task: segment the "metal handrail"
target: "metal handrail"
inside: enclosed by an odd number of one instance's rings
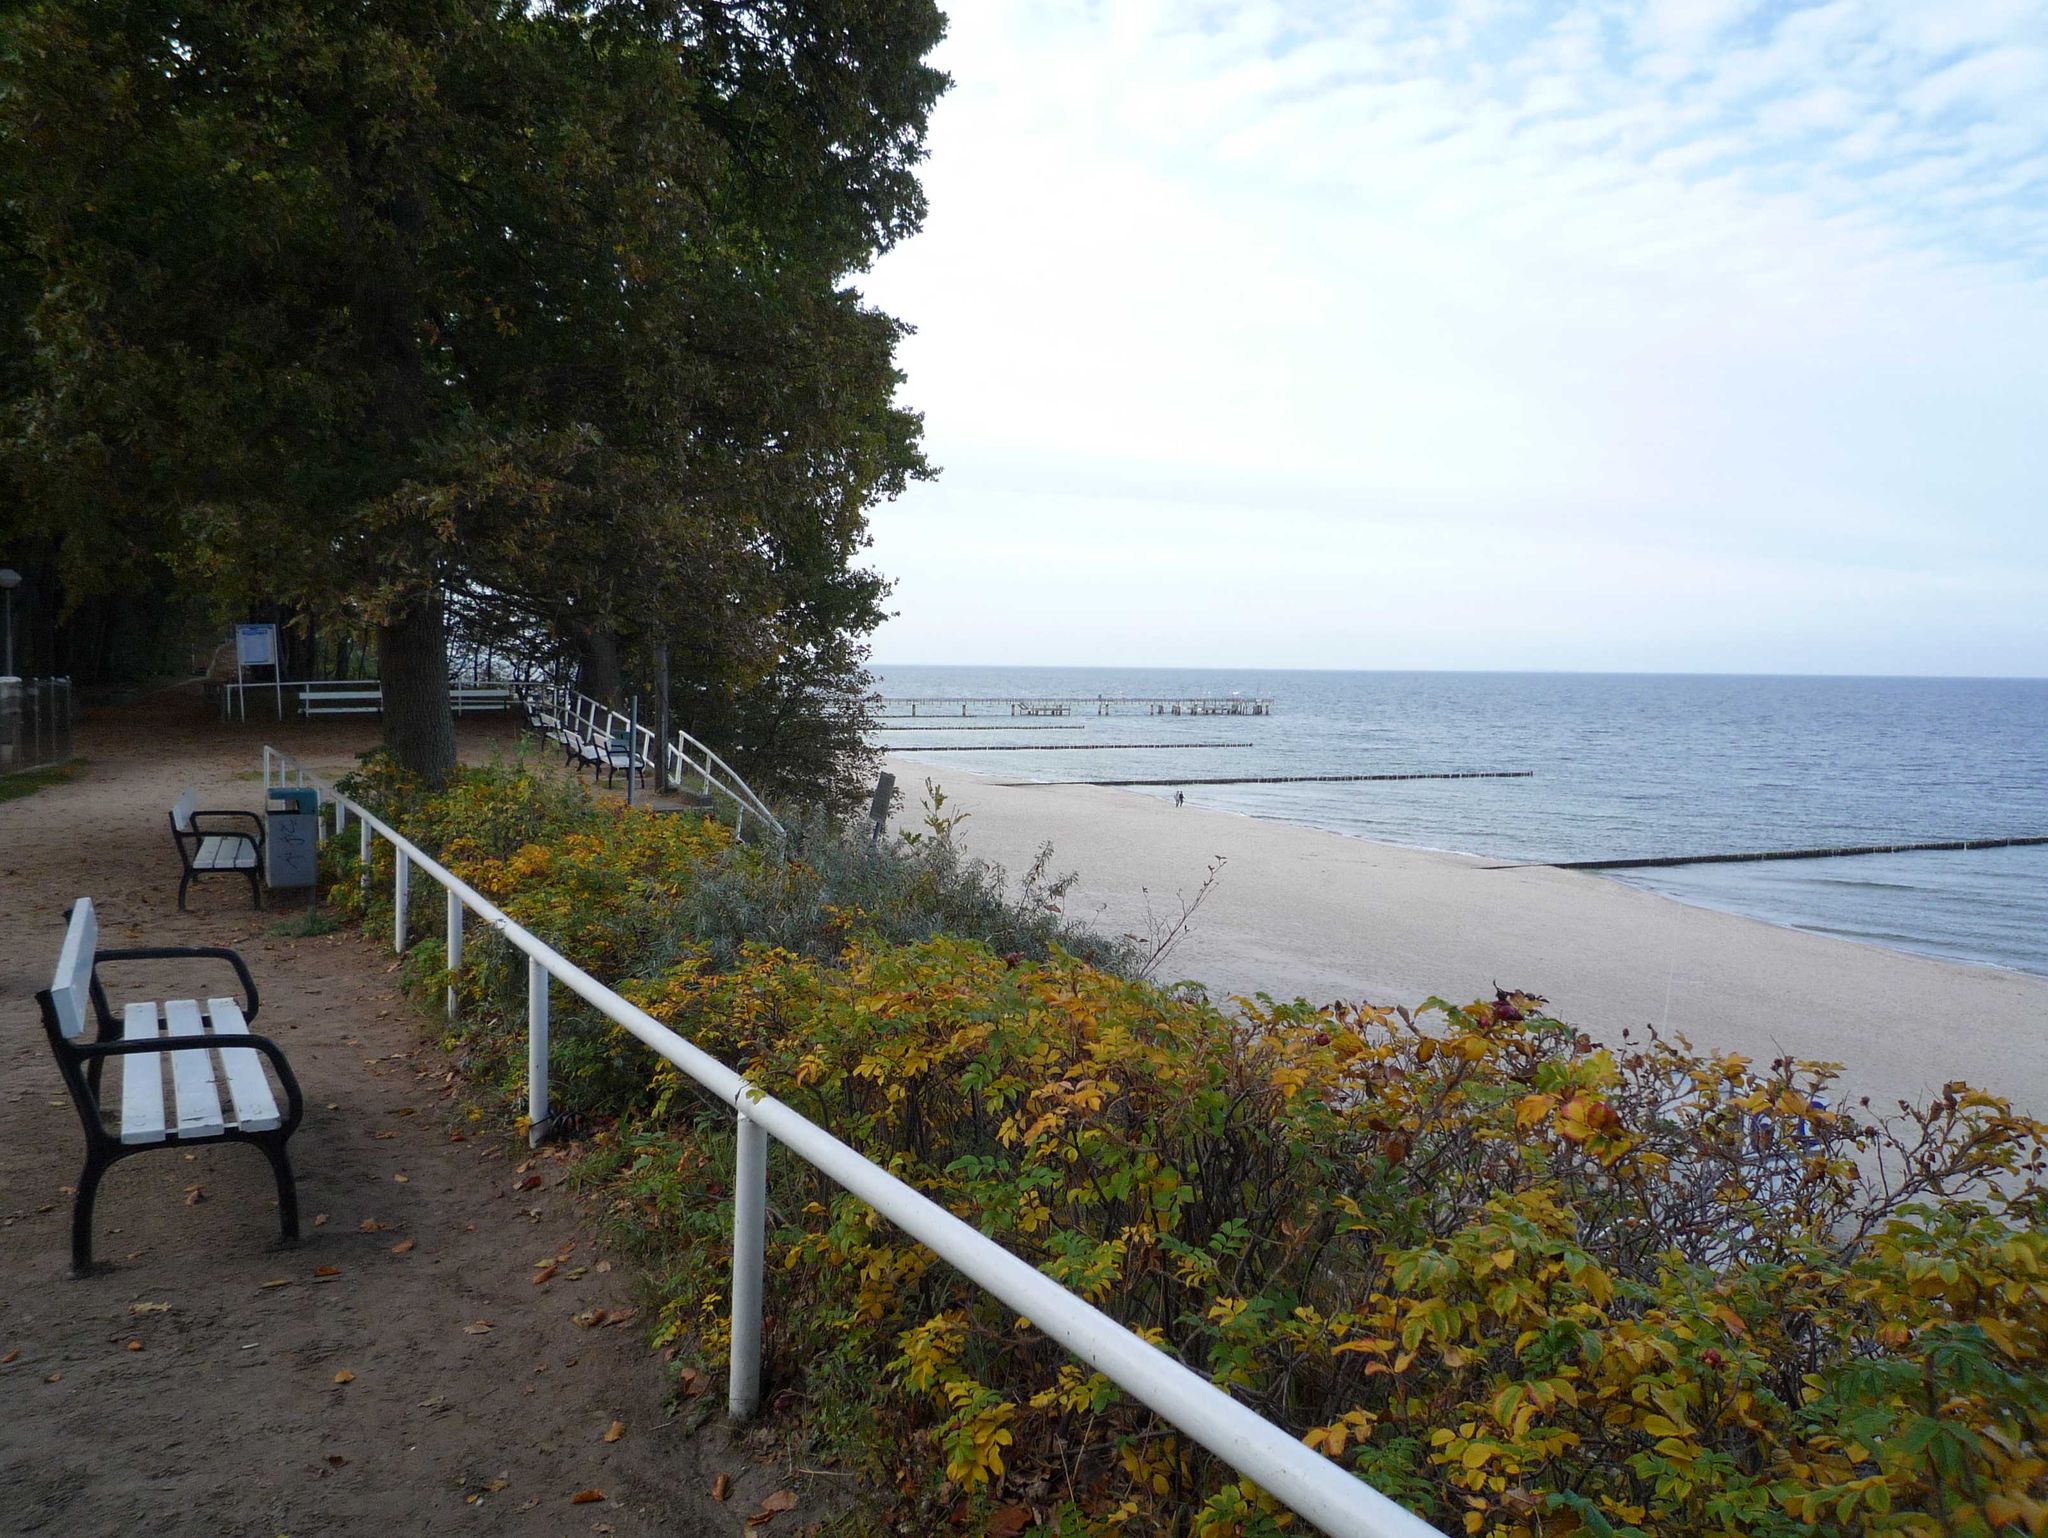
[[[722,793],[733,803],[736,811],[735,833],[743,835],[745,819],[749,812],[773,830],[778,839],[786,836],[784,826],[763,800],[721,756],[687,731],[680,728],[661,750],[660,764],[666,779],[680,787],[686,769],[695,773],[703,782],[705,794]],[[565,685],[547,690],[558,719],[568,719],[583,736],[611,740],[634,737],[632,750],[642,766],[656,767],[656,733],[650,725],[634,723],[629,716]]]
[[[271,786],[274,766],[334,805],[337,836],[351,814],[359,822],[363,886],[368,887],[373,836],[381,836],[394,847],[394,950],[405,951],[411,869],[418,867],[445,888],[447,906],[448,1014],[458,1010],[452,977],[461,967],[465,913],[471,912],[528,959],[528,1114],[535,1133],[548,1121],[549,981],[558,982],[736,1111],[737,1117],[729,1413],[742,1421],[759,1407],[762,1285],[765,1257],[766,1139],[771,1136],[1174,1426],[1333,1538],[1441,1538],[1438,1530],[1257,1414],[788,1106],[774,1099],[547,945],[383,820],[310,774],[289,754],[264,746],[264,788]]]

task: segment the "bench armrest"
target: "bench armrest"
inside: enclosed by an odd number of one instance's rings
[[[302,1121],[304,1106],[301,1089],[281,1048],[268,1037],[252,1034],[221,1035],[210,1031],[201,1034],[96,1043],[72,1048],[76,1054],[87,1059],[134,1055],[146,1052],[185,1051],[203,1049],[232,1049],[246,1047],[259,1051],[269,1058],[288,1097],[289,1112],[280,1130],[287,1137]]]
[[[239,834],[239,830],[231,836],[252,837],[260,847],[264,841],[265,828],[262,818],[255,813],[244,810],[229,809],[196,811],[191,814],[191,825],[194,831],[199,831],[199,820],[203,818],[222,818],[247,819],[255,828],[254,835]]]
[[[257,987],[245,962],[234,950],[221,947],[141,947],[100,950],[95,953],[94,962],[95,974],[99,965],[109,961],[176,959],[213,959],[225,961],[234,969],[245,997],[243,1012],[245,1020],[252,1021],[256,1018],[260,1005]]]

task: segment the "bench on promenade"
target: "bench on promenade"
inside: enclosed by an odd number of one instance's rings
[[[565,726],[559,739],[564,751],[565,766],[574,766],[579,774],[586,768],[592,770],[594,780],[596,772],[606,768],[606,759],[603,751],[594,740],[581,735],[573,726]]]
[[[511,684],[493,683],[453,683],[449,689],[452,712],[458,715],[468,712],[512,710],[517,702],[514,688]]]
[[[168,814],[183,869],[178,891],[178,907],[183,912],[190,883],[206,874],[226,872],[245,874],[252,888],[252,906],[261,907],[261,861],[264,833],[262,820],[252,812],[229,810],[196,810],[194,792],[189,788],[182,793]],[[254,832],[208,830],[200,825],[200,819],[246,819]]]
[[[307,718],[326,715],[359,714],[381,714],[384,707],[381,686],[371,684],[363,687],[344,689],[303,690],[299,695],[302,715]]]
[[[209,1142],[250,1141],[264,1150],[275,1176],[283,1240],[295,1241],[299,1233],[295,1185],[285,1145],[303,1117],[303,1096],[285,1056],[275,1043],[248,1030],[260,1007],[256,987],[243,959],[233,950],[214,947],[152,947],[99,950],[97,917],[89,898],[79,898],[72,909],[51,986],[37,994],[48,1039],[86,1134],[86,1164],[77,1184],[72,1231],[73,1275],[91,1270],[91,1221],[97,1189],[107,1169],[120,1160],[152,1148],[185,1148]],[[98,970],[103,963],[173,958],[205,958],[225,961],[234,969],[247,1006],[227,997],[126,1003],[118,1019],[108,1003]],[[110,1059],[119,1061],[118,1114],[101,1093],[103,1069]],[[262,1065],[268,1058],[287,1102],[283,1112]],[[168,1059],[173,1093],[167,1108],[164,1081]],[[95,1027],[87,1041],[88,1017]]]
[[[646,783],[647,764],[633,749],[629,740],[623,737],[613,737],[599,749],[608,787],[614,786],[619,771],[624,770],[629,776],[629,790],[631,779],[636,773],[642,786]]]

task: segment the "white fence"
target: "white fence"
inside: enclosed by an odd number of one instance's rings
[[[680,789],[691,776],[701,781],[703,795],[727,798],[735,814],[735,834],[742,834],[749,813],[783,838],[784,826],[738,773],[713,750],[680,728],[663,748],[658,767],[656,756],[657,730],[568,687],[527,690],[523,697],[541,722],[558,735],[564,729],[601,747],[611,742],[630,743],[630,750],[643,768],[660,768],[665,783]]]
[[[219,684],[223,720],[246,719],[249,695],[271,695],[277,720],[284,720],[288,704],[306,719],[325,715],[380,714],[383,708],[381,683],[375,679],[328,679],[290,680],[226,681]],[[508,711],[518,704],[521,686],[508,681],[453,681],[450,686],[451,706],[455,714]]]
[[[0,676],[0,775],[66,763],[73,754],[74,698],[70,678],[20,678]]]
[[[369,886],[374,838],[382,837],[394,847],[394,949],[405,951],[412,871],[421,870],[445,890],[448,970],[461,970],[466,917],[471,913],[528,959],[528,1113],[536,1132],[548,1121],[548,1034],[551,985],[559,984],[634,1036],[735,1112],[736,1134],[729,1410],[735,1419],[748,1419],[759,1406],[767,1151],[771,1137],[876,1211],[1150,1409],[1333,1538],[1440,1538],[1437,1530],[1263,1418],[799,1114],[758,1089],[538,939],[388,824],[310,775],[290,755],[264,747],[264,782],[312,785],[334,810],[334,833],[344,832],[350,816],[358,822],[364,886]],[[452,1018],[458,1009],[452,984],[445,1003]]]

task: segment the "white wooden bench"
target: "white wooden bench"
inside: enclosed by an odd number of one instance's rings
[[[382,686],[371,684],[359,688],[306,690],[298,694],[302,715],[308,718],[324,715],[349,714],[381,714],[383,706]]]
[[[274,1170],[283,1240],[296,1241],[299,1231],[295,1185],[285,1145],[303,1117],[302,1093],[280,1047],[247,1029],[259,1009],[258,991],[240,955],[217,947],[97,949],[98,924],[91,900],[81,897],[73,906],[51,986],[37,994],[50,1044],[84,1128],[88,1150],[75,1201],[72,1237],[73,1274],[84,1275],[91,1269],[91,1219],[96,1192],[106,1170],[121,1159],[156,1147],[181,1148],[205,1142],[246,1141],[261,1146]],[[110,1007],[97,969],[103,963],[171,958],[207,958],[226,961],[235,971],[246,1003],[228,997],[127,1003],[117,1017]],[[110,1059],[121,1063],[117,1113],[101,1093],[102,1069]],[[266,1057],[285,1096],[284,1111],[263,1069]],[[164,1079],[168,1062],[172,1093],[167,1102]],[[95,1025],[94,1039],[85,1040],[88,1019]]]
[[[261,907],[261,862],[264,833],[263,821],[253,812],[229,810],[197,811],[194,792],[188,787],[169,811],[170,823],[183,868],[178,893],[178,908],[185,910],[188,886],[195,880],[210,873],[239,873],[247,877],[252,891],[252,906]],[[244,819],[252,826],[253,832],[210,830],[201,826],[200,819]]]
[[[637,773],[641,784],[645,785],[647,765],[633,750],[626,739],[614,738],[598,748],[606,774],[607,787],[612,786],[620,769],[626,771],[630,779]]]
[[[468,712],[511,710],[517,704],[513,685],[496,683],[451,684],[450,695],[452,712],[458,715]]]
[[[593,770],[593,776],[606,767],[606,758],[603,750],[595,741],[582,735],[573,725],[565,725],[560,740],[565,756],[565,765],[574,765],[579,774],[586,768]]]

